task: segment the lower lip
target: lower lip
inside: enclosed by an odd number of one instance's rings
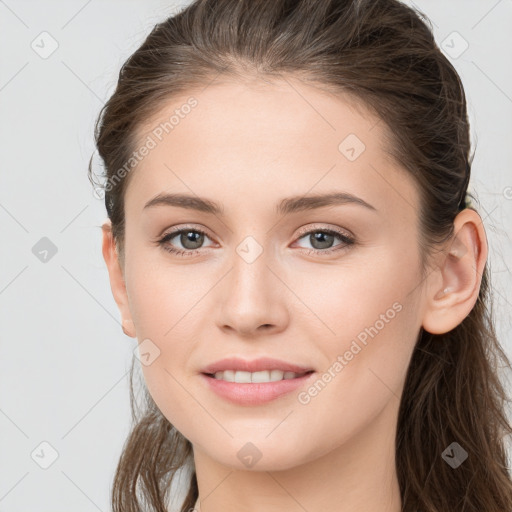
[[[265,383],[239,383],[220,380],[205,374],[201,374],[201,376],[215,393],[233,403],[240,405],[258,405],[266,403],[276,399],[293,391],[302,386],[311,379],[315,372],[311,372],[300,377]]]

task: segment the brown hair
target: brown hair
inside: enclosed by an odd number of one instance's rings
[[[294,76],[331,92],[347,93],[378,116],[386,130],[387,149],[396,162],[413,176],[420,192],[420,240],[424,256],[432,255],[436,247],[452,237],[456,213],[469,206],[467,188],[470,176],[470,135],[464,88],[456,71],[435,43],[430,24],[424,15],[395,0],[196,0],[177,14],[156,25],[139,48],[122,66],[116,89],[101,111],[95,126],[95,139],[110,185],[105,188],[105,203],[120,256],[123,262],[124,222],[124,195],[131,173],[119,180],[118,170],[123,168],[137,146],[139,130],[172,96],[203,87],[220,76],[242,80],[252,75],[267,79]],[[503,512],[512,510],[512,487],[504,438],[512,432],[506,413],[507,397],[496,368],[511,366],[496,336],[491,302],[489,270],[486,263],[476,304],[467,317],[453,330],[437,336],[420,329],[409,367],[400,406],[396,439],[396,465],[404,511],[441,512]],[[137,512],[141,509],[165,512],[173,477],[183,468],[191,469],[189,489],[180,511],[192,509],[198,494],[191,445],[162,415],[144,386],[145,405],[141,414],[135,414],[132,380],[130,390],[134,424],[121,454],[112,489],[112,503],[114,512]],[[441,453],[455,441],[470,455],[456,470],[446,463]],[[427,266],[424,261],[422,278],[426,276]],[[89,177],[94,184],[89,162]]]

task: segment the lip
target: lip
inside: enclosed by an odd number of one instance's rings
[[[213,375],[217,372],[228,370],[253,372],[276,369],[277,370],[293,372],[298,374],[313,371],[313,368],[309,367],[301,366],[277,359],[265,357],[249,361],[236,357],[230,357],[215,362],[207,366],[201,370],[201,373]],[[288,379],[292,381],[296,379]]]
[[[279,381],[264,383],[241,383],[231,382],[215,379],[214,377],[204,373],[200,376],[209,388],[221,397],[230,402],[238,405],[249,406],[261,405],[277,399],[305,385],[317,374],[314,370],[305,375],[291,379],[286,379]]]

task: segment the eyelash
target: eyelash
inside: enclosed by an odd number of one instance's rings
[[[343,243],[325,250],[315,249],[303,249],[308,254],[330,254],[337,251],[346,249],[355,243],[354,239],[336,230],[328,229],[314,229],[302,233],[297,240],[301,239],[308,235],[315,233],[322,233],[337,236]],[[189,228],[185,227],[178,230],[171,231],[158,240],[156,243],[168,252],[180,257],[189,257],[201,251],[200,249],[190,250],[175,249],[166,244],[166,243],[177,235],[191,232],[200,234],[210,238],[206,232],[200,229],[194,228]]]

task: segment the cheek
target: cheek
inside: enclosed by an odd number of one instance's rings
[[[192,332],[193,326],[197,324],[197,316],[201,314],[204,304],[200,299],[214,286],[214,280],[211,272],[202,271],[199,267],[191,265],[172,263],[169,255],[168,260],[163,249],[141,249],[134,248],[127,263],[127,288],[130,301],[130,309],[140,338],[144,337],[160,339],[167,343],[167,339],[180,336],[187,332]]]

